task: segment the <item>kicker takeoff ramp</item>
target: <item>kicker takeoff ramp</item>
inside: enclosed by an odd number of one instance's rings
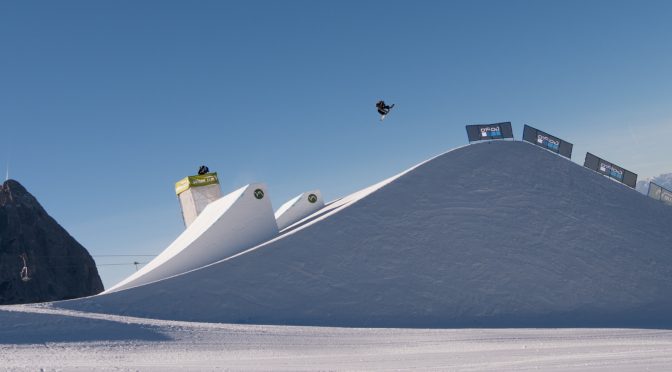
[[[301,194],[290,200],[281,206],[275,214],[278,227],[281,230],[307,217],[324,207],[324,202],[319,190],[313,190]]]
[[[278,234],[278,230],[270,201],[267,195],[265,184],[249,184],[209,204],[185,231],[163,252],[140,270],[105,292],[107,293],[142,285],[196,269],[228,257],[268,240]]]
[[[159,319],[237,323],[355,327],[646,327],[667,328],[672,326],[672,208],[606,178],[567,159],[528,142],[494,141],[466,146],[431,159],[399,175],[329,204],[300,226],[232,257],[168,279],[122,291],[53,304],[62,308]]]

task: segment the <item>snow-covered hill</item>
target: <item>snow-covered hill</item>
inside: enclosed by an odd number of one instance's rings
[[[439,156],[387,180],[331,204],[281,236],[245,252],[194,271],[149,284],[112,293],[54,304],[62,308],[163,319],[241,323],[383,327],[569,327],[581,326],[634,327],[664,327],[672,325],[672,208],[545,150],[523,142],[496,141],[463,147]]]

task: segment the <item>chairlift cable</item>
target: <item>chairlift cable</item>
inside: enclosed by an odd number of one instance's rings
[[[100,258],[109,257],[155,257],[158,255],[142,254],[123,254],[125,255],[119,254],[112,254],[108,255],[92,255],[92,257],[102,257]],[[30,256],[34,258],[37,257],[73,257],[75,256],[69,255],[35,255],[31,254]]]

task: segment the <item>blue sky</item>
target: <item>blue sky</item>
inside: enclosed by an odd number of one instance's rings
[[[204,164],[219,173],[224,194],[249,182],[262,181],[268,185],[275,208],[305,189],[320,188],[328,201],[393,175],[431,156],[466,143],[465,124],[511,121],[518,137],[526,123],[575,143],[573,160],[582,164],[586,150],[646,177],[672,172],[672,150],[666,142],[672,137],[672,2],[666,1],[170,1],[4,1],[0,3],[0,162],[10,166],[10,176],[28,188],[54,217],[95,256],[114,254],[157,254],[184,229],[172,185]],[[99,267],[107,288],[134,270],[133,265]],[[381,98],[397,106],[382,125],[373,105]],[[98,263],[126,263],[147,258],[96,258]]]

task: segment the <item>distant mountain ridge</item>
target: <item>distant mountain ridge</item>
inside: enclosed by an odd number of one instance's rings
[[[672,190],[672,173],[666,173],[655,177],[641,180],[637,182],[636,190],[644,194],[648,194],[649,183],[652,182],[669,190]]]
[[[104,289],[94,261],[85,248],[80,244],[47,213],[34,196],[29,193],[20,183],[14,180],[8,180],[2,184],[0,191],[0,304],[32,303],[75,298],[96,294]],[[24,265],[21,255],[25,257],[27,270],[22,273]]]

